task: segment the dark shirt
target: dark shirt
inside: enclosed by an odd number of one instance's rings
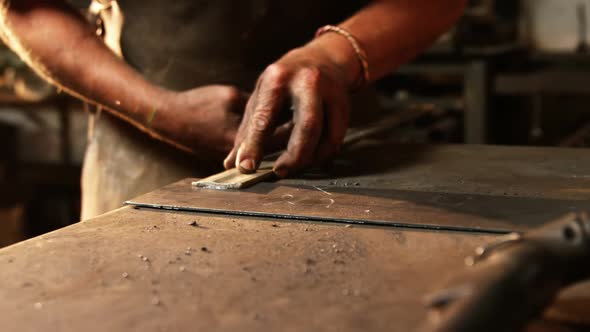
[[[300,0],[296,1],[262,0],[123,0],[118,2],[125,16],[121,45],[126,60],[152,82],[176,90],[183,90],[206,84],[231,84],[251,92],[256,78],[264,68],[289,50],[302,45],[312,39],[317,28],[327,24],[338,24],[359,9],[367,1],[353,0],[344,1],[330,0]]]

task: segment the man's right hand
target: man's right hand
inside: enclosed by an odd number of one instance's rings
[[[148,115],[145,125],[157,134],[188,148],[198,154],[206,154],[208,158],[214,158],[219,160],[231,150],[249,95],[232,86],[220,85],[209,85],[182,92],[172,92],[166,95],[160,104],[161,109],[154,108]]]
[[[217,85],[206,86],[183,92],[172,92],[152,84],[134,69],[111,52],[75,8],[71,7],[65,0],[44,1],[32,0],[10,1],[10,6],[0,1],[0,16],[4,24],[0,24],[0,34],[9,46],[20,55],[23,60],[49,81],[58,85],[62,90],[103,108],[156,138],[191,152],[220,160],[231,150],[248,96],[234,87]]]

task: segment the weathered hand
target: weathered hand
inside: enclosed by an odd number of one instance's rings
[[[339,149],[348,126],[350,109],[348,91],[343,69],[332,63],[323,50],[308,47],[293,50],[265,70],[258,80],[257,85],[247,104],[245,113],[232,150],[224,162],[226,168],[238,167],[244,173],[254,172],[263,156],[273,144],[281,148],[287,144],[286,150],[277,160],[273,169],[278,176],[283,177],[315,162],[324,160],[334,155]],[[292,109],[291,121],[284,124],[280,123],[281,113]],[[289,137],[280,133],[292,129]],[[285,137],[282,141],[276,137]]]
[[[195,153],[204,154],[209,158],[215,158],[220,160],[231,150],[241,120],[243,111],[249,96],[232,86],[216,85],[210,85],[189,90],[184,92],[172,93],[163,100],[161,110],[154,109],[152,115],[147,120],[148,126],[158,134],[190,149]]]

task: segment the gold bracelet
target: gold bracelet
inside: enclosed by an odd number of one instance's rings
[[[370,75],[368,59],[367,54],[361,46],[358,40],[350,33],[346,30],[340,27],[331,25],[327,25],[318,29],[315,35],[315,39],[316,38],[327,32],[334,32],[343,36],[347,39],[353,48],[356,54],[360,64],[361,68],[361,73],[359,74],[357,79],[355,79],[352,90],[355,91],[367,85],[370,81]]]

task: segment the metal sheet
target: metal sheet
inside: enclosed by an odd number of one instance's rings
[[[127,203],[137,206],[186,211],[208,212],[232,215],[242,215],[289,219],[342,222],[346,223],[386,225],[401,227],[489,232],[498,233],[525,229],[542,224],[571,210],[590,209],[590,201],[577,201],[520,197],[511,197],[469,194],[442,193],[349,187],[294,185],[283,185],[279,183],[260,183],[246,190],[234,191],[228,190],[222,191],[193,187],[189,178],[137,198]]]
[[[590,208],[590,151],[581,149],[569,149],[459,145],[406,145],[388,144],[381,141],[363,141],[343,153],[328,170],[310,171],[294,179],[282,180],[276,183],[261,183],[250,189],[238,192],[214,192],[210,190],[191,188],[189,181],[180,182],[132,200],[132,204],[149,207],[246,215],[391,225],[408,227],[471,230],[491,232],[503,232],[511,230],[522,230],[541,224],[569,211]]]
[[[590,149],[491,146],[487,145],[445,145],[387,144],[380,141],[363,142],[363,144],[341,155],[329,170],[322,172],[310,172],[293,179],[283,180],[281,184],[296,184],[344,186],[359,183],[361,187],[398,190],[490,195],[495,196],[520,197],[573,200],[590,200]]]

